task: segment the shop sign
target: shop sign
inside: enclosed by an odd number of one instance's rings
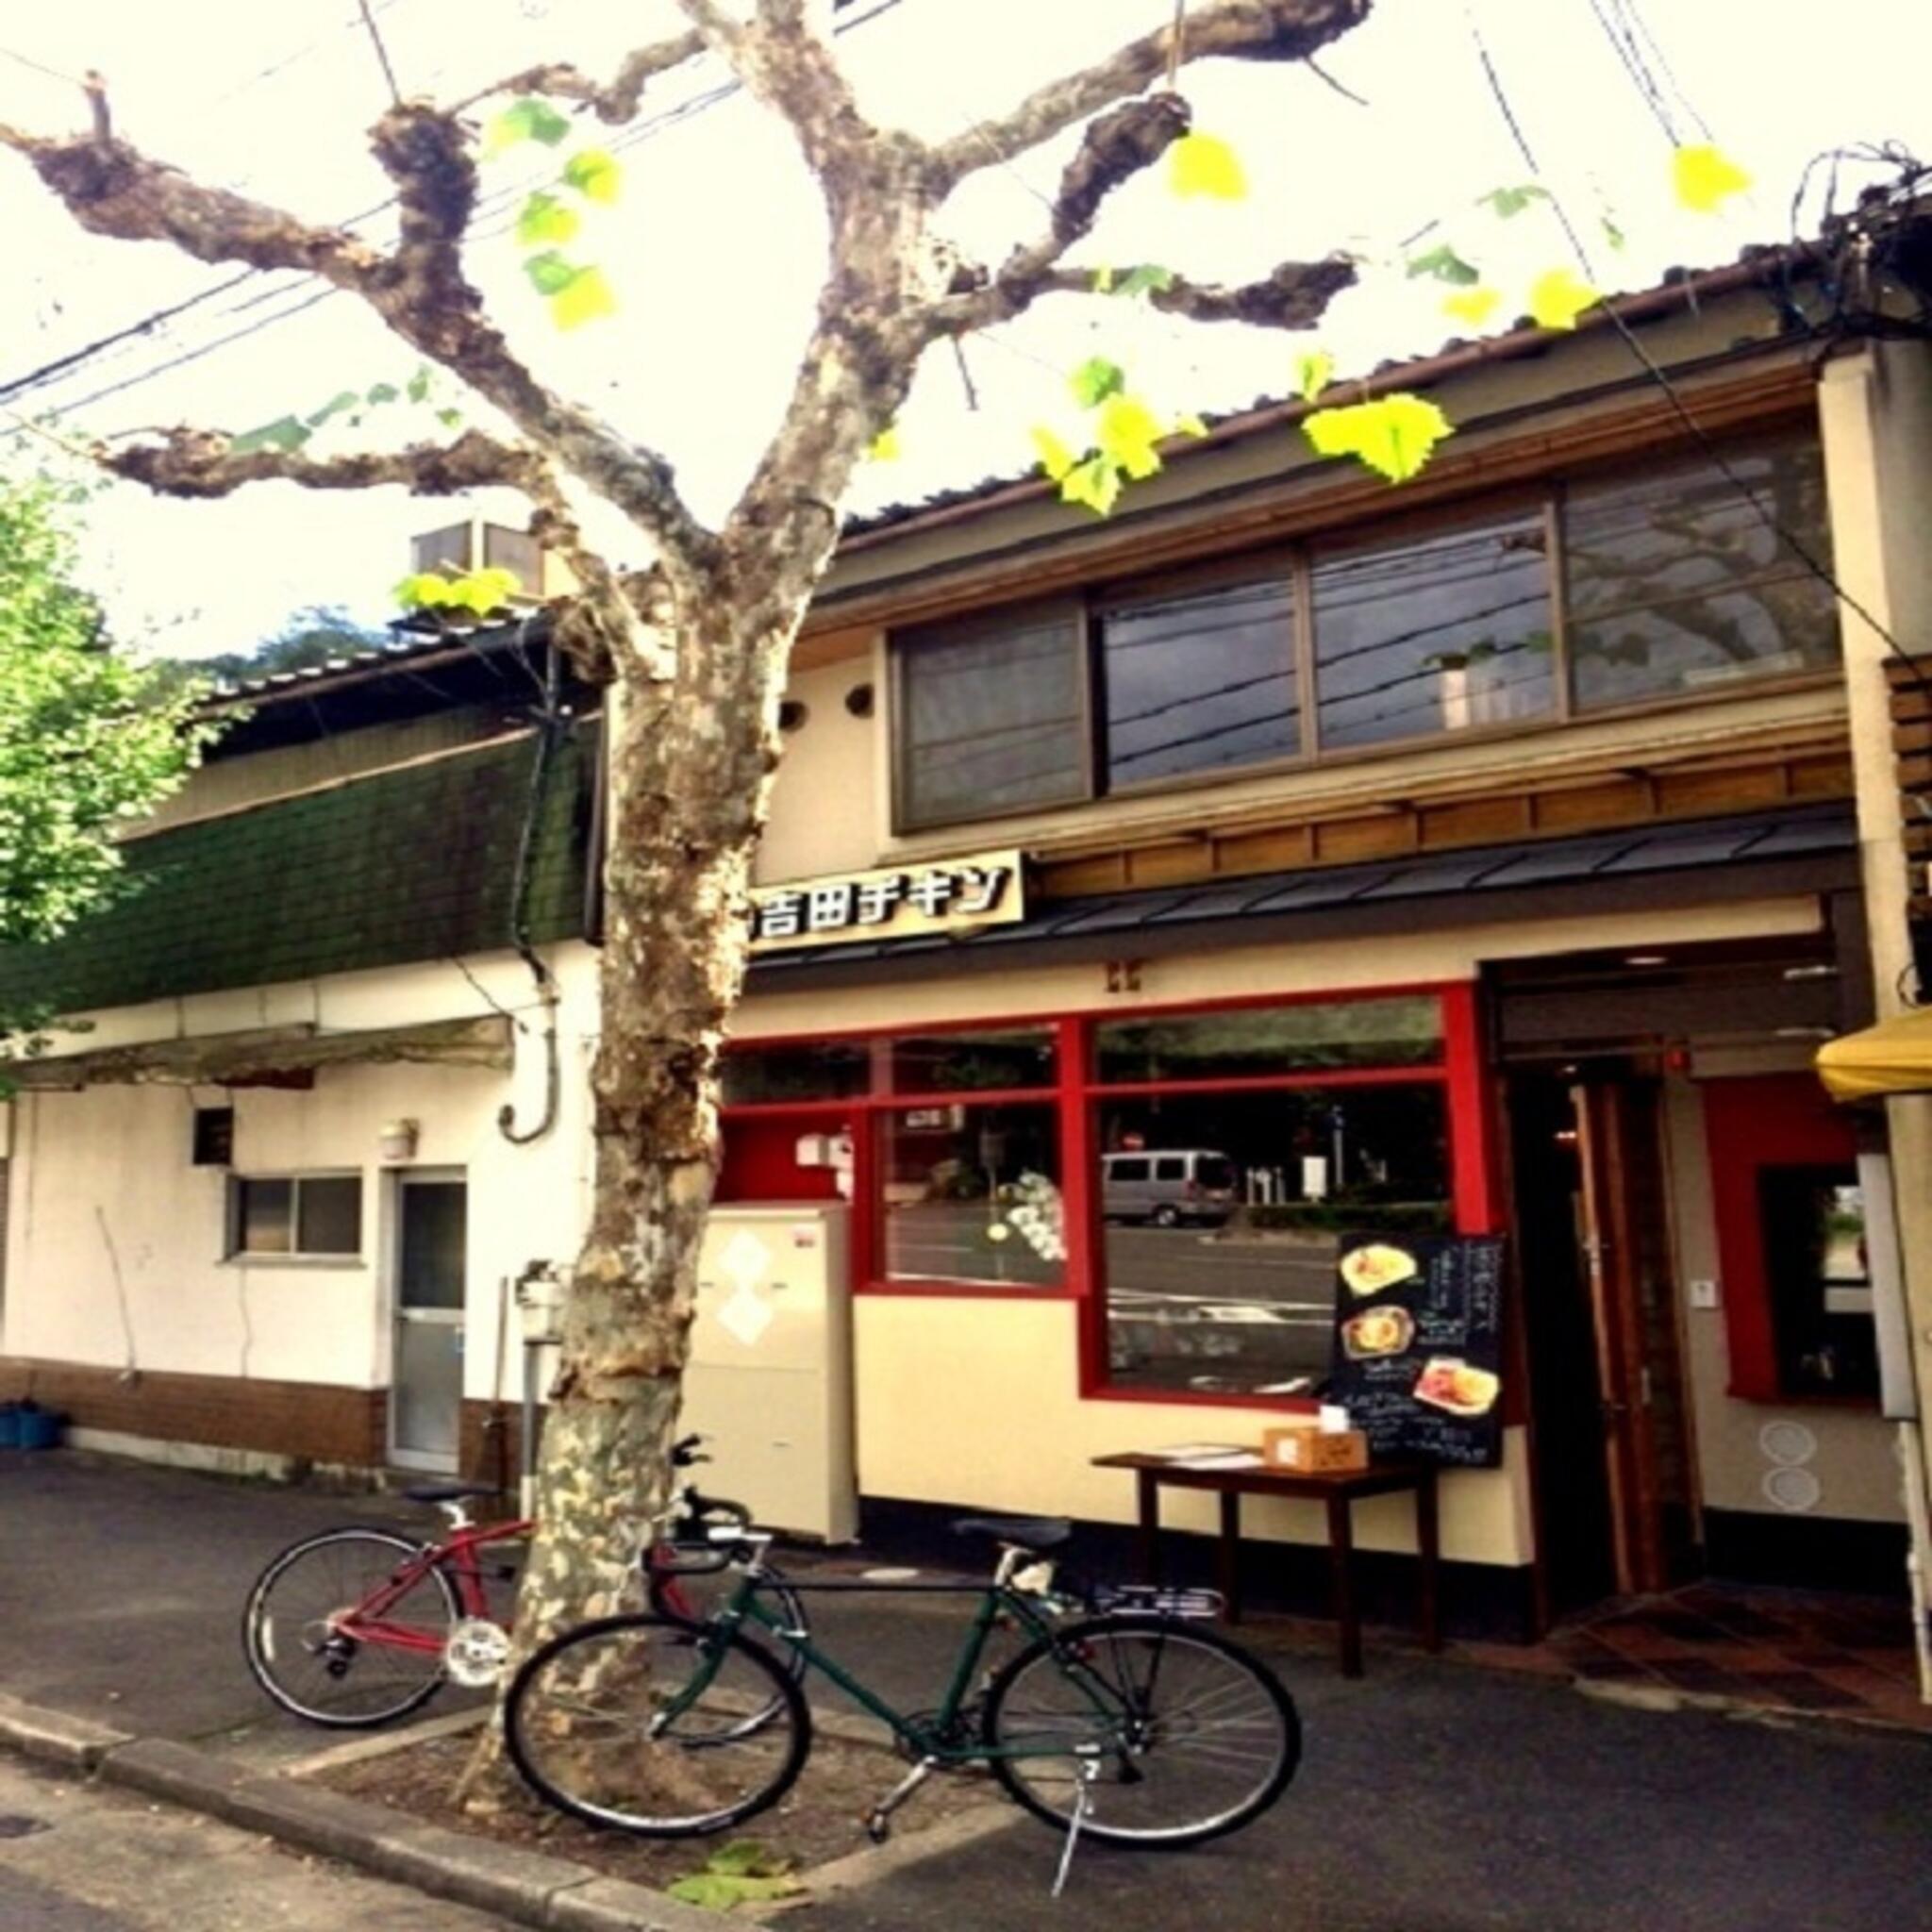
[[[891,869],[828,876],[753,891],[752,952],[903,939],[937,932],[967,930],[1020,921],[1024,913],[1022,855],[1015,849]]]
[[[1374,1455],[1415,1457],[1453,1465],[1494,1468],[1501,1460],[1501,1303],[1503,1243],[1500,1239],[1361,1233],[1342,1238],[1338,1262],[1336,1333],[1330,1399],[1346,1407],[1352,1424],[1365,1432]]]

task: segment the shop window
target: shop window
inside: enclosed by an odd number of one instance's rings
[[[946,1282],[1029,1289],[1059,1288],[1064,1282],[1066,1244],[1061,1201],[1059,1147],[1056,1111],[1049,1104],[959,1104],[884,1109],[878,1124],[884,1272],[889,1280]]]
[[[1341,553],[1317,554],[1311,573],[1320,741],[1324,748],[1349,747],[1541,718],[1554,710],[1556,688],[1550,564],[1545,519],[1541,509],[1504,520]]]
[[[1287,573],[1252,582],[1227,585],[1107,610],[1101,617],[1101,671],[1104,686],[1108,772],[1114,787],[1293,756],[1301,749],[1301,708],[1294,658],[1292,582]]]
[[[1081,797],[1087,790],[1086,727],[1080,635],[1084,621],[1076,606],[1065,605],[1000,612],[989,619],[901,633],[895,641],[898,675],[898,819],[911,829]]]
[[[1879,1388],[1872,1288],[1866,1254],[1863,1206],[1855,1164],[1763,1166],[1757,1170],[1758,1204],[1779,1387],[1785,1393],[1875,1397]]]
[[[1097,1078],[1108,1084],[1215,1078],[1222,1079],[1342,1068],[1431,1064],[1442,1058],[1441,1006],[1434,994],[1326,1002],[1314,1001],[1270,1008],[1237,1008],[1219,1012],[1102,1022],[1094,1030]]]
[[[229,1254],[238,1256],[356,1257],[361,1252],[361,1182],[359,1175],[238,1177],[230,1182],[230,1217]]]
[[[868,1041],[833,1041],[730,1047],[724,1058],[721,1077],[723,1105],[729,1106],[842,1099],[865,1093],[870,1083],[871,1049]]]
[[[1301,1393],[1328,1373],[1336,1237],[1347,1229],[1440,1230],[1451,1225],[1449,1154],[1443,1090],[1434,1081],[1213,1092],[1152,1092],[1108,1099],[1099,1108],[1096,1190],[1104,1228],[1101,1267],[1108,1378],[1114,1386],[1240,1395]]]
[[[1576,706],[1591,708],[1721,688],[1743,680],[1801,674],[1831,667],[1840,654],[1833,591],[1804,560],[1830,569],[1830,552],[1822,452],[1815,441],[1787,440],[1741,447],[1726,456],[1727,474],[1702,458],[1574,488],[1568,495],[1563,518],[1570,653]],[[1743,498],[1741,482],[1764,514]],[[1784,539],[1795,535],[1805,556]]]
[[[1042,1087],[1055,1083],[1057,1064],[1056,1037],[1052,1027],[1037,1026],[899,1036],[889,1042],[891,1087],[899,1093],[964,1091]]]

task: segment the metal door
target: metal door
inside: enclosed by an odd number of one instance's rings
[[[397,1466],[441,1471],[457,1469],[459,1444],[466,1249],[466,1185],[461,1179],[405,1174],[397,1177],[393,1359],[390,1413],[390,1455]]]

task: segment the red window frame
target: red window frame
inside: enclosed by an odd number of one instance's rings
[[[734,1121],[841,1114],[850,1120],[854,1144],[853,1289],[854,1294],[1076,1302],[1078,1308],[1081,1398],[1298,1409],[1309,1406],[1300,1398],[1114,1388],[1107,1381],[1106,1299],[1100,1274],[1101,1226],[1095,1183],[1098,1107],[1109,1097],[1150,1092],[1214,1093],[1343,1086],[1439,1084],[1444,1091],[1454,1226],[1461,1234],[1486,1234],[1497,1227],[1494,1143],[1474,982],[1454,980],[995,1016],[950,1023],[921,1018],[891,1025],[808,1035],[754,1035],[733,1043],[745,1047],[780,1047],[894,1036],[1052,1027],[1057,1039],[1054,1082],[1031,1088],[871,1093],[838,1098],[744,1103],[720,1108],[726,1131]],[[883,1205],[879,1192],[878,1120],[888,1110],[959,1105],[1036,1105],[1055,1108],[1058,1120],[1066,1261],[1059,1288],[958,1281],[901,1281],[883,1276]],[[1443,1054],[1437,1063],[1173,1081],[1101,1083],[1092,1074],[1093,1026],[1108,1021],[1407,996],[1434,996],[1441,1004]]]

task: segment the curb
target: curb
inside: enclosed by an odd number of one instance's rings
[[[0,1745],[218,1818],[229,1824],[350,1864],[428,1893],[479,1908],[539,1932],[719,1932],[722,1917],[567,1860],[409,1820],[382,1807],[246,1768],[204,1751],[167,1740],[141,1738],[0,1694]]]

